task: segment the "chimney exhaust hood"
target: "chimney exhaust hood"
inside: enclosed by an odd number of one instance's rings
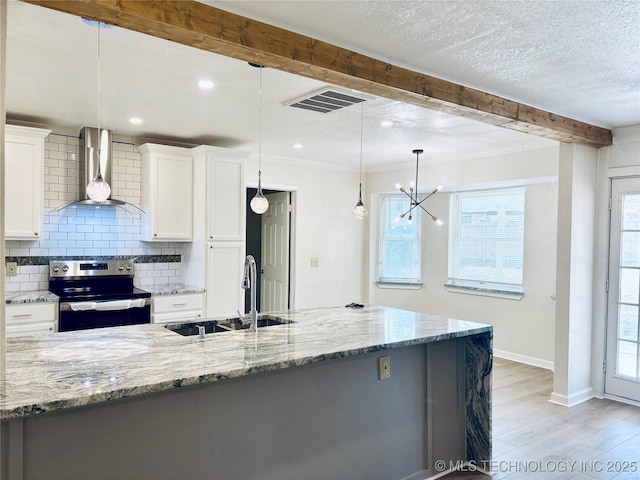
[[[112,168],[113,164],[112,145],[112,131],[104,129],[100,129],[92,127],[83,127],[80,132],[79,143],[79,161],[80,165],[79,174],[79,184],[80,200],[62,207],[60,209],[82,205],[97,206],[95,207],[113,205],[123,207],[128,210],[130,206],[142,213],[145,213],[139,207],[121,200],[110,197],[104,201],[99,201],[91,200],[87,194],[87,185],[94,180],[98,172],[98,164],[100,163],[99,170],[104,180],[107,184],[112,185]],[[100,143],[102,137],[102,146]]]

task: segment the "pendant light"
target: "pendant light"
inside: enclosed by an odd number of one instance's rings
[[[250,63],[251,66],[258,68],[260,72],[259,81],[259,145],[258,158],[258,187],[257,192],[250,202],[250,207],[253,212],[260,215],[265,213],[269,207],[269,202],[262,192],[261,183],[261,152],[262,130],[262,70],[264,66],[254,63]]]
[[[107,143],[108,141],[108,132],[101,129],[101,74],[100,67],[101,63],[100,46],[100,31],[102,28],[103,23],[98,23],[97,28],[97,92],[98,114],[98,128],[99,142],[97,152],[97,173],[93,180],[89,182],[86,188],[86,194],[92,200],[98,202],[103,202],[107,200],[111,193],[111,189],[109,185],[102,176],[101,171],[101,166],[110,147]]]
[[[418,184],[419,155],[423,153],[423,149],[415,149],[411,152],[416,155],[416,171],[415,182],[410,182],[409,193],[406,188],[399,184],[395,185],[399,190],[410,198],[410,205],[409,210],[397,217],[395,222],[398,222],[408,215],[408,223],[412,223],[412,218],[413,210],[419,207],[430,216],[433,221],[439,226],[443,225],[443,221],[425,209],[422,203],[436,193],[442,190],[443,186],[441,184],[419,201]]]
[[[363,138],[364,98],[362,98],[361,105],[361,120],[360,143],[360,154],[359,177],[359,197],[357,202],[353,210],[353,214],[355,218],[359,220],[363,220],[367,215],[368,211],[363,203],[362,198],[362,171],[363,149]]]

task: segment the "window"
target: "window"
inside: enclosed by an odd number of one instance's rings
[[[524,187],[480,191],[458,192],[450,195],[449,275],[448,286],[469,288],[510,293],[522,293],[524,236],[524,217],[525,191]]]
[[[399,216],[409,210],[410,202],[405,195],[381,195],[381,230],[379,264],[379,283],[419,284],[421,280],[420,273],[420,213],[416,212],[411,223],[407,222],[408,216],[398,221]]]

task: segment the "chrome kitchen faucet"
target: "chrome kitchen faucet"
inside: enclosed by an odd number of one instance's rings
[[[256,304],[256,279],[257,275],[255,259],[252,255],[247,255],[244,264],[244,271],[242,283],[242,289],[250,289],[250,312],[246,315],[240,315],[240,319],[243,321],[250,319],[251,321],[251,325],[249,329],[250,332],[257,332],[257,318],[258,314]]]

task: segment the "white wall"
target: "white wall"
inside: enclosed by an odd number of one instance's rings
[[[427,200],[427,209],[445,221],[445,226],[439,228],[428,217],[423,216],[422,280],[424,284],[420,290],[393,289],[380,289],[375,283],[377,251],[377,228],[372,228],[370,237],[369,288],[368,302],[490,324],[494,326],[494,348],[497,354],[551,368],[554,360],[555,284],[555,266],[556,258],[558,147],[440,164],[420,166],[420,190],[426,190],[442,183],[449,190],[457,190],[475,186],[502,185],[526,183],[526,213],[524,267],[524,297],[520,300],[507,299],[450,292],[442,285],[448,280],[448,248],[449,194],[440,193]],[[392,172],[371,173],[367,177],[367,191],[374,194],[393,191],[396,182],[408,182],[415,174],[414,167]]]
[[[286,189],[290,187],[296,190],[296,226],[294,234],[295,252],[294,305],[296,309],[320,306],[337,306],[364,300],[362,266],[364,262],[364,250],[362,242],[365,237],[365,223],[354,218],[352,212],[358,197],[358,172],[354,169],[335,169],[316,164],[299,164],[262,156],[262,188]],[[257,186],[257,159],[253,156],[246,162],[246,181],[248,186]],[[311,267],[311,257],[319,257],[319,267]]]

